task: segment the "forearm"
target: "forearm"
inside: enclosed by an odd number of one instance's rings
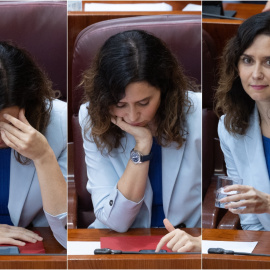
[[[117,185],[118,190],[129,200],[136,202],[139,202],[144,196],[148,176],[149,166],[150,161],[142,162],[144,163],[134,164],[130,159],[124,172]],[[152,145],[152,138],[150,138],[144,143],[136,143],[134,149],[139,151],[142,155],[147,155],[150,153]]]
[[[63,213],[67,211],[67,188],[66,183],[53,151],[50,147],[47,152],[43,156],[37,160],[34,160],[34,164],[36,168],[37,173],[40,186],[44,210],[50,214],[54,216]]]
[[[149,165],[149,161],[138,164],[134,164],[130,159],[125,170],[117,185],[118,190],[122,193],[124,197],[131,201],[138,202],[144,197],[144,196],[147,180]]]

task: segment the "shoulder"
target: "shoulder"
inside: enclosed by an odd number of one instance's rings
[[[65,146],[67,142],[67,103],[59,100],[53,100],[52,105],[52,109],[50,113],[50,118],[49,123],[44,134],[53,150],[57,148],[65,148]]]
[[[49,123],[47,129],[56,129],[56,130],[60,128],[62,129],[62,132],[66,132],[67,122],[67,103],[56,99],[52,101],[52,108],[50,114],[50,118]]]
[[[61,117],[61,118],[63,117],[67,118],[67,106],[66,102],[61,101],[61,100],[56,99],[52,101],[52,108],[50,116],[50,118]]]
[[[198,92],[188,91],[187,94],[192,106],[194,107],[194,109],[200,110],[202,106],[202,96],[201,92]]]
[[[201,124],[202,105],[202,94],[198,92],[193,92],[189,91],[187,92],[189,103],[190,101],[190,106],[187,106],[186,109],[186,117],[187,123],[189,127],[190,128],[194,127],[196,129],[200,128]]]
[[[79,114],[78,114],[80,126],[83,128],[85,125],[87,121],[88,123],[89,118],[88,111],[89,102],[85,103],[81,105],[79,110]]]

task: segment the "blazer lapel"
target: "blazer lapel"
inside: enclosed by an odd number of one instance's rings
[[[17,226],[19,223],[20,218],[23,206],[30,188],[34,175],[35,171],[35,167],[32,162],[28,165],[23,165],[18,162],[15,158],[14,154],[14,150],[12,150],[11,154],[10,177],[10,183],[9,200],[8,207],[11,219],[14,225]]]
[[[251,175],[254,180],[252,184],[256,189],[266,193],[270,194],[270,183],[269,178],[266,161],[264,151],[261,131],[259,123],[259,115],[256,107],[250,120],[251,125],[250,126],[245,137],[245,146],[247,154],[247,158],[249,159],[249,163],[250,171]],[[258,214],[257,216],[260,221],[266,230],[270,230],[269,219],[270,221],[270,214]]]
[[[180,149],[177,149],[176,143],[172,143],[170,147],[163,147],[162,150],[162,185],[163,193],[162,191],[163,197],[163,205],[165,217],[168,215],[168,211],[170,203],[171,197],[174,187],[180,168],[181,165],[186,143],[184,141],[184,143]]]
[[[256,107],[251,117],[250,122],[250,126],[244,138],[246,153],[247,151],[247,156],[251,170],[252,178],[255,179],[254,183],[254,187],[262,191],[270,193],[270,185],[268,172],[265,157],[260,126],[259,123],[259,115]]]

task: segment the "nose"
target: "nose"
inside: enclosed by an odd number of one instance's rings
[[[262,68],[260,64],[258,64],[254,66],[254,69],[252,75],[253,79],[258,80],[263,79],[263,72]]]
[[[139,118],[140,114],[137,108],[132,106],[129,108],[128,115],[129,121],[133,123],[137,122]]]

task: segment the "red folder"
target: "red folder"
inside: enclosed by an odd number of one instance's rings
[[[100,238],[101,244],[101,248],[107,248],[116,250],[127,251],[137,251],[137,252],[143,249],[150,249],[155,250],[157,245],[162,237],[163,235],[157,235],[153,236],[130,236],[108,237],[102,237]],[[168,250],[167,251],[167,252],[171,252],[171,250],[167,248],[165,243],[162,249]]]

